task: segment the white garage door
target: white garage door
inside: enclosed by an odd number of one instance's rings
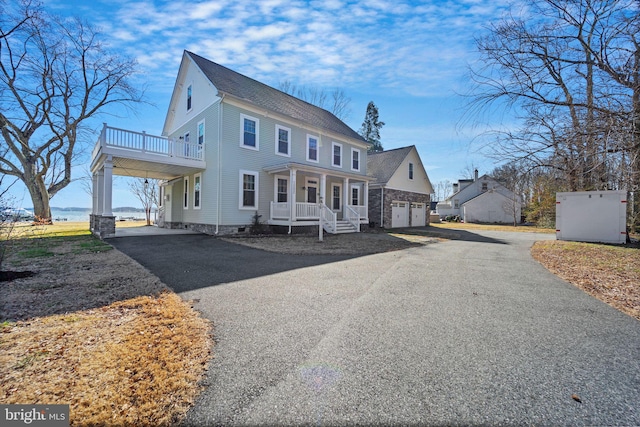
[[[409,223],[409,202],[392,202],[392,228],[404,227],[408,227]]]
[[[411,203],[411,227],[423,226],[427,225],[426,224],[426,212],[424,203]]]

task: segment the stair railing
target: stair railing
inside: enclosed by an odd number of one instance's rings
[[[346,220],[355,228],[357,232],[360,232],[360,214],[354,209],[350,206],[346,204]]]
[[[327,232],[335,233],[337,229],[337,214],[330,209],[323,203],[321,203],[320,210],[321,210],[320,215],[322,215],[322,220],[323,226]]]

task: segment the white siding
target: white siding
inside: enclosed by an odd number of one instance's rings
[[[430,194],[434,192],[428,177],[422,165],[417,151],[413,149],[398,168],[385,187],[388,188],[395,189],[422,194]],[[409,163],[413,163],[413,179],[409,179]]]

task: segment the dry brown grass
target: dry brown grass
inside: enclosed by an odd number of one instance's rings
[[[562,241],[541,241],[535,243],[531,250],[533,257],[554,274],[582,289],[591,295],[628,314],[640,320],[640,250],[636,247],[629,247]]]
[[[198,381],[202,378],[210,355],[211,340],[209,323],[156,278],[132,260],[92,237],[70,228],[68,232],[71,237],[47,237],[46,233],[33,240],[18,242],[9,258],[9,266],[36,271],[36,276],[2,283],[1,318],[7,319],[0,326],[0,399],[1,403],[56,404],[70,404],[71,425],[115,425],[146,426],[169,425],[181,419],[199,391]]]
[[[486,224],[466,223],[445,222],[441,223],[432,223],[429,225],[436,228],[453,229],[476,230],[499,231],[524,232],[549,233],[555,233],[555,229],[539,228],[534,226],[522,225],[517,226],[500,224]]]

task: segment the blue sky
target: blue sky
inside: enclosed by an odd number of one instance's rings
[[[64,16],[78,16],[100,28],[104,40],[110,47],[137,59],[141,73],[137,80],[146,86],[147,101],[153,105],[136,105],[136,114],[116,109],[90,123],[97,131],[105,121],[111,126],[160,135],[183,50],[188,50],[277,88],[282,81],[332,90],[340,87],[351,100],[349,117],[344,121],[356,131],[361,127],[368,101],[374,101],[378,107],[381,120],[387,123],[380,133],[384,149],[416,145],[432,182],[458,179],[464,169],[471,165],[477,166],[481,173],[489,172],[497,164],[478,153],[471,141],[481,132],[469,125],[460,126],[466,100],[458,94],[468,92],[467,66],[478,58],[474,48],[474,37],[481,35],[488,23],[499,18],[508,9],[508,2],[500,0],[405,1],[401,0],[333,0],[305,1],[291,0],[193,1],[109,0],[77,1],[43,0],[46,9]],[[74,183],[52,198],[52,206],[90,206],[91,198],[78,183]],[[138,205],[121,178],[114,189],[113,207]],[[78,164],[73,171],[73,178],[80,178],[86,166]],[[23,205],[31,206],[30,200],[26,194]],[[85,141],[91,148],[94,141]]]

